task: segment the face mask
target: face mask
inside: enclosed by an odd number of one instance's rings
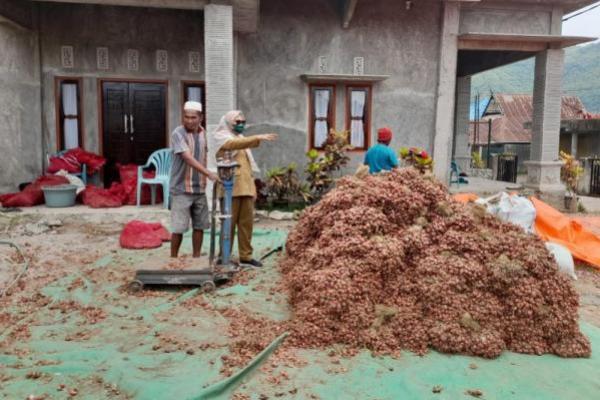
[[[244,123],[241,123],[234,125],[233,130],[239,134],[243,132],[245,128],[245,124]]]

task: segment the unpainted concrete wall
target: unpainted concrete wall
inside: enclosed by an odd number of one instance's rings
[[[0,22],[0,147],[1,151],[0,162],[0,193],[14,191],[19,183],[28,182],[35,178],[40,172],[42,160],[41,111],[38,37],[36,33],[9,22]]]
[[[49,152],[54,152],[56,148],[55,92],[54,81],[56,76],[83,77],[83,91],[84,143],[87,150],[99,152],[101,136],[99,132],[100,95],[98,84],[99,79],[120,78],[130,80],[138,79],[168,81],[168,131],[164,133],[167,138],[175,127],[181,123],[182,80],[204,81],[204,30],[203,15],[201,11],[83,5],[73,5],[44,3],[41,7],[41,25],[44,99],[43,110],[44,134],[47,139]],[[61,63],[61,49],[63,45],[74,46],[74,68],[62,68]],[[160,49],[168,50],[168,72],[156,72],[156,51]],[[109,70],[97,69],[97,47],[107,47],[109,51]],[[139,71],[130,71],[127,67],[127,49],[139,50]],[[189,51],[200,52],[201,73],[189,73]]]
[[[485,8],[466,8],[461,11],[460,33],[493,33],[516,34],[551,34],[552,8],[542,9],[544,8],[521,10],[512,7],[502,6],[489,6]],[[526,7],[521,5],[522,8]]]
[[[255,157],[262,169],[294,162],[304,166],[306,159],[305,155],[308,145],[308,84],[299,79],[301,74],[318,73],[318,58],[325,55],[328,59],[328,73],[353,74],[353,57],[364,57],[366,74],[391,75],[388,80],[373,85],[371,143],[375,142],[377,128],[386,125],[391,127],[395,134],[391,145],[397,149],[402,145],[419,146],[431,150],[433,136],[438,65],[441,12],[441,1],[415,1],[412,11],[405,11],[404,2],[389,0],[359,1],[349,29],[341,28],[341,12],[336,3],[313,0],[262,0],[261,5],[260,25],[258,34],[238,35],[237,99],[239,108],[245,111],[250,126],[249,132],[276,132],[280,134],[279,142],[266,144],[255,151]],[[345,91],[342,85],[337,87],[336,128],[345,129]],[[354,152],[349,170],[354,168],[364,158],[364,152]]]

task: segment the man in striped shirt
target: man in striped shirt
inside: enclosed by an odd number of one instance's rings
[[[207,200],[205,193],[206,179],[218,181],[217,175],[206,168],[207,145],[205,132],[201,125],[203,116],[201,103],[190,101],[184,104],[184,121],[182,126],[178,126],[171,135],[171,147],[173,151],[173,158],[170,177],[171,209],[171,257],[177,257],[184,233],[188,231],[191,219],[193,231],[192,237],[193,257],[200,257],[203,237],[203,230],[209,228],[209,216]]]

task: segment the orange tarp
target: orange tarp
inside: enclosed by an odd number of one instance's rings
[[[567,247],[575,258],[582,260],[596,267],[600,268],[600,236],[583,226],[580,222],[561,213],[552,207],[538,199],[530,198],[536,210],[535,229],[537,233],[543,240],[557,243]]]
[[[575,217],[576,221],[580,222],[584,227],[589,228],[593,232],[599,234],[600,234],[600,216],[583,216],[579,217]]]
[[[453,198],[458,201],[462,203],[467,203],[472,202],[478,199],[480,197],[475,194],[471,193],[458,193],[453,195]]]

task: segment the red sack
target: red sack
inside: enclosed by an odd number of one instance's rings
[[[170,233],[159,223],[147,223],[135,220],[126,224],[120,236],[120,243],[121,247],[131,249],[146,249],[160,247],[163,241],[167,241],[170,240]]]
[[[80,173],[82,168],[80,163],[75,156],[66,153],[61,156],[50,157],[48,168],[47,167],[47,172],[53,174],[58,172],[63,169],[69,173]]]
[[[76,148],[68,151],[66,154],[75,157],[80,164],[86,164],[88,174],[93,174],[97,172],[106,163],[106,159],[99,155],[84,150],[80,148]]]
[[[123,185],[127,197],[124,204],[131,205],[135,205],[137,201],[137,176],[138,166],[134,164],[128,164],[126,165],[117,165],[119,172],[121,184]],[[140,203],[144,205],[151,204],[151,189],[149,185],[143,185],[142,188]],[[156,203],[162,203],[163,199],[161,187],[157,187]],[[152,178],[156,175],[154,171],[144,171],[143,174],[144,178]]]
[[[95,173],[106,163],[106,159],[101,156],[84,150],[80,148],[75,148],[69,150],[60,156],[50,157],[49,164],[47,171],[50,173],[55,173],[61,170],[65,170],[70,173],[80,173],[82,169],[82,164],[86,164],[87,168],[87,173],[91,175]]]
[[[44,204],[44,197],[42,189],[43,186],[54,186],[64,184],[68,184],[69,182],[65,177],[53,175],[46,175],[40,177],[35,181],[24,188],[21,192],[6,194],[0,196],[0,202],[3,207],[27,207]]]
[[[86,186],[86,189],[82,192],[81,199],[82,203],[93,208],[100,208],[121,207],[126,197],[122,185],[114,182],[110,189],[105,189],[90,185]]]

